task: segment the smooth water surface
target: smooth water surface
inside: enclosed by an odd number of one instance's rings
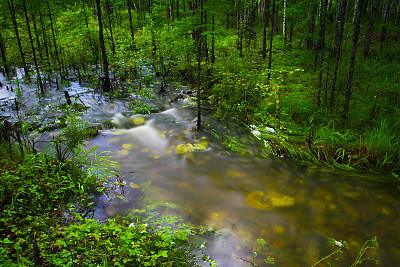
[[[197,223],[235,234],[216,234],[206,245],[205,252],[223,266],[248,266],[244,260],[252,261],[251,249],[257,248],[256,238],[264,238],[268,244],[266,250],[261,250],[257,258],[265,258],[265,253],[275,258],[275,266],[309,266],[336,249],[328,244],[328,237],[347,241],[350,246],[339,266],[350,266],[364,242],[376,235],[380,246],[376,254],[367,254],[379,259],[382,266],[395,266],[400,259],[400,251],[397,244],[400,239],[399,226],[399,194],[394,184],[373,182],[380,177],[327,169],[321,166],[294,168],[253,156],[249,153],[244,156],[232,155],[221,147],[207,130],[197,134],[190,130],[195,126],[195,114],[191,108],[175,105],[161,113],[143,116],[115,114],[112,119],[115,129],[106,130],[89,142],[89,146],[99,145],[99,151],[111,151],[115,153],[115,160],[121,163],[123,176],[126,181],[125,198],[97,208],[96,215],[102,219],[119,214],[128,214],[143,205],[140,200],[160,203],[164,203],[165,210],[172,211],[186,218],[188,222]],[[211,129],[227,122],[209,121]],[[243,131],[237,138],[244,138]],[[231,134],[238,134],[231,128]],[[249,147],[253,145],[248,137]],[[363,266],[375,265],[371,262]],[[135,125],[135,121],[143,124]]]

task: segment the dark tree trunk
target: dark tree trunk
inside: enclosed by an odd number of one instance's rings
[[[272,20],[270,39],[269,55],[268,72],[268,84],[270,81],[271,76],[272,58],[272,53],[273,41],[274,31],[272,30],[274,27],[275,20]],[[275,0],[272,0],[272,12],[274,15],[275,9]]]
[[[230,22],[230,7],[228,2],[227,1],[226,10],[226,29],[229,30]]]
[[[101,47],[103,63],[103,72],[104,76],[103,79],[102,88],[104,92],[110,92],[110,83],[108,67],[108,63],[105,45],[103,31],[103,27],[101,15],[102,14],[101,9],[100,0],[96,0],[97,11],[99,28],[99,38]]]
[[[27,28],[30,42],[32,50],[35,67],[37,74],[37,81],[39,85],[41,93],[44,94],[44,88],[43,86],[39,68],[37,60],[36,55],[34,44],[30,28],[30,24],[26,6],[26,0],[22,0],[24,12],[25,14]]]
[[[359,41],[360,28],[362,13],[364,0],[359,0],[359,4],[357,8],[356,18],[353,39],[353,46],[350,59],[350,63],[348,76],[345,95],[345,100],[343,112],[343,118],[346,118],[348,113],[349,109],[350,100],[352,92],[351,89],[355,63],[357,47],[358,39]]]
[[[211,63],[214,64],[215,62],[215,44],[214,46],[215,38],[214,36],[215,32],[215,18],[213,14],[212,19],[212,31],[213,33],[212,37],[211,54]]]
[[[110,31],[111,45],[111,49],[114,56],[115,54],[115,46],[113,34],[112,23],[112,19],[111,17],[113,12],[112,11],[112,7],[109,0],[106,0],[106,8],[109,26]]]
[[[53,20],[51,15],[51,11],[49,1],[48,4],[48,8],[49,16],[52,32],[52,34],[54,46],[56,58],[56,61],[58,65],[61,77],[62,79],[63,75],[61,68],[61,65],[59,57],[59,53],[58,51],[57,44],[56,40],[54,27],[53,24]]]
[[[387,26],[388,20],[389,22],[390,12],[391,4],[391,0],[387,0],[389,1],[384,5],[383,10],[384,8],[384,14],[383,16],[384,22],[382,26],[382,30],[380,44],[380,49],[382,52],[384,42],[386,37]]]
[[[262,57],[264,61],[266,59],[267,51],[267,32],[266,30],[268,25],[269,1],[270,0],[265,0],[264,12],[264,16],[263,35],[263,40]]]
[[[172,0],[169,0],[168,11],[168,13],[170,20],[173,20],[173,5]]]
[[[202,32],[203,20],[203,4],[202,0],[200,0],[200,20],[198,29],[195,30],[196,34],[194,35],[196,36],[195,41],[197,45],[197,77],[197,127],[197,131],[200,131],[202,127],[201,126],[202,121],[201,120],[201,62],[202,54],[201,56],[202,48],[202,41],[201,36]]]
[[[318,47],[320,48],[320,52],[319,73],[319,79],[318,86],[317,103],[318,107],[320,107],[320,103],[322,88],[322,77],[323,71],[322,69],[324,60],[325,44],[325,40],[326,20],[327,10],[328,0],[323,1],[322,10],[322,15],[320,21],[320,25],[319,42],[317,46]]]
[[[176,15],[178,21],[180,19],[179,8],[179,0],[176,0]]]
[[[0,31],[0,51],[3,63],[4,68],[6,73],[9,74],[9,67],[7,61],[5,46],[3,40],[1,33],[1,29]]]
[[[313,0],[312,2],[310,2],[311,7],[310,12],[310,16],[308,28],[307,47],[308,50],[312,50],[314,46],[313,36],[315,32],[315,23],[316,19],[317,3],[316,4]]]
[[[273,25],[272,29],[278,34],[279,33],[279,29],[278,16],[279,11],[277,6],[275,6],[275,9],[273,13],[272,12],[273,16],[272,14]]]
[[[129,20],[131,36],[133,43],[133,47],[134,51],[136,49],[134,33],[133,25],[132,21],[131,6],[131,0],[127,0],[127,7],[129,16]]]
[[[152,0],[148,0],[148,10],[149,14],[152,14],[152,7],[153,5]]]
[[[51,66],[50,61],[49,50],[47,40],[46,33],[42,18],[41,12],[39,9],[39,16],[42,32],[43,39],[43,43],[45,48],[46,58],[47,58],[49,67]]]
[[[292,49],[293,40],[293,36],[294,20],[294,16],[292,15],[291,14],[290,21],[289,38],[289,43],[290,43],[289,48],[290,52]],[[296,3],[296,0],[294,0],[293,5],[294,7]]]
[[[15,12],[13,0],[9,0],[8,3],[10,12],[14,27],[15,34],[17,39],[18,46],[20,51],[21,58],[23,65],[25,76],[28,80],[30,80],[29,71],[27,66],[26,63],[25,55],[23,50],[20,38],[19,33]]]
[[[242,57],[243,53],[243,37],[244,19],[244,15],[245,17],[244,10],[244,1],[242,1],[242,7],[241,14],[239,19],[240,23],[240,31],[238,47],[239,52],[239,56]]]
[[[35,34],[35,37],[38,51],[39,55],[41,61],[43,61],[42,50],[42,48],[39,37],[40,36],[37,28],[35,17],[33,17],[32,22]]]
[[[339,8],[339,11],[337,20],[335,42],[335,47],[334,52],[336,56],[336,64],[332,81],[331,95],[330,100],[330,107],[333,107],[335,94],[335,90],[337,78],[337,74],[338,70],[341,51],[341,47],[343,36],[344,22],[346,7],[347,3],[346,0],[341,0]]]
[[[84,4],[84,12],[86,27],[88,32],[89,42],[90,46],[92,50],[92,54],[97,65],[98,61],[98,54],[93,44],[93,40],[91,34],[89,26],[88,19],[86,11],[86,7]]]
[[[363,50],[363,53],[364,57],[368,57],[369,55],[369,50],[372,38],[374,23],[376,19],[376,15],[378,10],[380,0],[374,0],[372,7],[371,12],[368,29],[366,33],[365,42]]]

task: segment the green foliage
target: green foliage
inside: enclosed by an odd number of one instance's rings
[[[83,151],[80,149],[76,150],[77,148],[82,146],[84,139],[92,136],[96,134],[97,130],[90,126],[89,122],[81,119],[75,114],[71,114],[66,122],[66,127],[63,129],[61,134],[56,137],[53,136],[53,146],[50,146],[49,149],[55,152],[56,158],[60,161],[64,161],[72,154],[73,160],[79,156],[79,153]]]
[[[72,262],[78,266],[89,265],[116,266],[193,266],[188,261],[190,254],[181,247],[186,241],[161,227],[157,228],[143,224],[136,225],[132,223],[124,222],[119,222],[115,219],[110,219],[103,223],[90,219],[86,219],[76,214],[76,222],[61,230],[56,227],[52,228],[49,235],[46,235],[38,240],[44,261],[48,264],[56,266],[64,266]]]
[[[114,192],[115,186],[121,186],[116,169],[118,165],[109,159],[107,151],[96,155],[87,169],[83,170],[80,166],[88,165],[88,152],[81,153],[72,161],[59,161],[43,153],[27,154],[23,158],[14,150],[13,154],[9,153],[8,144],[3,142],[0,148],[0,166],[4,170],[0,179],[0,205],[2,212],[0,218],[0,264],[14,266],[29,266],[33,264],[35,249],[33,244],[37,243],[42,264],[54,266],[64,266],[70,264],[96,266],[196,266],[191,256],[183,247],[190,230],[184,227],[174,230],[170,227],[156,227],[131,223],[114,219],[104,223],[85,218],[77,213],[73,215],[67,210],[86,211],[93,203],[94,197],[100,193],[110,194]],[[68,217],[63,219],[67,213]],[[79,147],[78,151],[83,152]]]
[[[360,265],[365,261],[372,261],[376,263],[374,264],[378,264],[379,260],[374,259],[364,255],[368,250],[372,250],[373,251],[377,250],[378,246],[378,244],[376,236],[371,239],[366,241],[361,248],[358,253],[355,260],[352,264],[351,267],[358,266],[356,265]],[[337,249],[328,255],[322,258],[311,267],[313,267],[319,264],[328,260],[332,260],[335,262],[339,261],[339,256],[338,258],[337,254],[342,254],[344,249],[348,250],[349,246],[346,241],[342,241],[342,240],[339,241],[332,238],[329,238],[329,243],[334,247],[338,247]],[[328,265],[331,266],[333,265],[333,262],[328,262]]]

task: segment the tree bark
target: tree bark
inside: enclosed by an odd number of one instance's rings
[[[317,6],[315,2],[313,1],[311,2],[310,3],[311,7],[309,15],[310,16],[308,28],[308,32],[309,36],[307,38],[307,48],[308,50],[312,50],[314,46],[313,36],[315,32],[315,27]]]
[[[40,36],[37,28],[35,17],[33,17],[32,22],[35,34],[35,37],[38,51],[39,55],[41,61],[43,61],[42,50],[40,41],[39,36]]]
[[[0,50],[3,63],[4,68],[6,73],[9,74],[10,69],[9,68],[7,61],[5,46],[3,40],[1,33],[1,29],[0,32]]]
[[[383,21],[381,36],[380,45],[380,49],[382,52],[384,42],[386,37],[387,26],[388,20],[389,22],[391,4],[391,0],[389,0],[384,4],[383,9],[383,17],[384,23]]]
[[[109,26],[110,31],[111,45],[111,49],[114,56],[115,54],[115,46],[113,34],[112,25],[112,20],[111,16],[113,12],[112,13],[112,8],[109,0],[106,0],[106,8]]]
[[[96,0],[97,11],[99,28],[99,38],[101,47],[103,63],[103,72],[104,76],[103,79],[102,88],[104,92],[110,92],[110,83],[108,67],[108,63],[105,45],[103,31],[103,27],[101,15],[102,14],[101,9],[100,0]]]
[[[319,73],[318,91],[317,98],[317,106],[320,107],[320,101],[322,89],[322,79],[323,71],[322,69],[324,60],[325,44],[326,19],[327,11],[328,0],[323,1],[322,11],[322,15],[320,19],[320,27],[319,40],[319,44],[316,46],[320,48],[320,52]]]
[[[343,110],[343,118],[347,118],[347,115],[349,111],[351,93],[351,84],[353,80],[354,71],[354,67],[356,59],[357,47],[358,40],[360,36],[360,29],[362,13],[364,0],[359,0],[356,15],[356,20],[355,22],[356,24],[354,28],[353,43],[353,47],[351,53],[350,60],[349,73],[347,77],[347,81],[346,90],[345,100]]]
[[[347,116],[349,109],[350,100],[352,93],[351,89],[354,72],[355,63],[357,47],[358,39],[359,41],[360,28],[362,13],[363,5],[364,1],[363,0],[359,0],[358,6],[357,8],[355,26],[353,38],[353,46],[350,59],[350,63],[348,76],[346,88],[345,99],[344,107],[343,112],[343,118],[347,118]]]
[[[38,64],[37,60],[36,55],[34,44],[30,28],[30,24],[26,6],[26,0],[22,0],[24,12],[25,14],[27,28],[30,42],[33,55],[34,62],[37,75],[37,81],[39,85],[41,93],[44,94],[44,89],[42,81]]]
[[[336,56],[336,64],[332,81],[331,95],[330,100],[330,107],[333,107],[335,94],[335,90],[337,78],[337,74],[338,70],[341,51],[341,47],[343,36],[344,22],[346,7],[347,3],[346,0],[341,0],[339,7],[339,11],[337,21],[336,28],[335,45],[334,52]]]
[[[272,52],[273,42],[274,30],[273,32],[274,24],[277,22],[274,20],[272,20],[271,30],[270,39],[269,55],[268,72],[268,84],[270,81],[271,76],[272,58]],[[274,14],[275,10],[275,0],[272,0],[272,14]]]
[[[178,21],[180,19],[179,8],[179,0],[176,0],[176,15]]]
[[[89,39],[89,43],[92,50],[92,54],[94,58],[94,60],[97,65],[98,61],[98,54],[93,44],[93,40],[91,34],[89,26],[88,17],[86,11],[86,7],[84,4],[84,10],[83,8],[85,18],[85,22],[88,34]]]
[[[286,45],[287,37],[286,24],[287,26],[286,17],[287,1],[288,0],[284,0],[283,7],[283,21],[282,25],[283,29],[284,41],[285,47]]]
[[[211,64],[214,64],[215,62],[215,35],[214,37],[215,33],[215,18],[213,14],[212,19],[212,31],[213,33],[212,37],[211,52]]]
[[[56,58],[56,61],[58,65],[61,78],[63,77],[63,74],[61,68],[61,63],[59,57],[59,53],[56,40],[54,27],[53,24],[53,20],[51,15],[51,11],[49,2],[47,2],[48,4],[48,8],[49,16],[52,32],[52,34],[54,46]]]
[[[9,0],[8,3],[9,8],[14,27],[15,34],[17,39],[18,46],[20,51],[21,58],[23,65],[25,76],[29,82],[30,79],[29,72],[26,62],[25,55],[23,50],[19,34],[18,26],[15,14],[15,12],[13,0]]]
[[[263,40],[262,57],[264,61],[266,59],[267,49],[266,50],[267,42],[267,32],[266,30],[268,25],[269,1],[270,0],[265,0],[264,12],[264,16],[263,35]]]
[[[201,55],[202,41],[201,37],[203,22],[203,9],[202,0],[200,0],[200,26],[196,31],[197,53],[197,70],[198,74],[197,87],[197,131],[200,131],[202,127],[201,126],[202,121],[201,120]]]
[[[136,50],[136,46],[135,41],[133,25],[132,20],[131,8],[131,4],[130,1],[132,0],[127,0],[127,7],[129,16],[129,20],[131,36],[133,43],[133,49]]]
[[[290,21],[289,38],[289,43],[290,43],[289,48],[290,52],[292,50],[293,36],[294,20],[294,16],[292,15],[291,14]],[[296,3],[296,0],[294,0],[293,5],[294,7]]]
[[[365,58],[369,56],[369,50],[372,39],[373,30],[375,19],[376,21],[376,16],[378,9],[380,0],[374,0],[372,7],[371,12],[368,29],[366,33],[365,42],[363,50],[363,54]]]

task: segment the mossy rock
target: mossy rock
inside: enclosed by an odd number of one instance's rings
[[[262,191],[253,191],[246,196],[246,201],[248,205],[254,208],[262,210],[266,210],[276,208],[289,207],[294,205],[295,203],[294,198],[285,195],[281,195],[275,192],[270,192],[266,194]]]
[[[58,104],[58,108],[62,110],[63,110],[69,107],[70,108],[78,112],[80,112],[85,111],[89,109],[90,108],[80,103],[74,103],[70,105],[66,104],[68,103],[64,103],[59,105]]]
[[[179,144],[176,148],[175,150],[177,154],[183,154],[190,153],[196,151],[201,151],[206,150],[208,145],[207,141],[202,141],[202,142],[194,144],[189,143],[185,144]]]

